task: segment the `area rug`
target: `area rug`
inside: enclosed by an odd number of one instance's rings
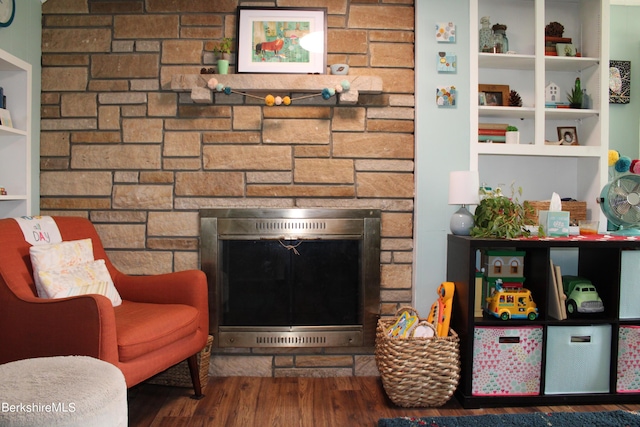
[[[378,427],[515,427],[640,427],[640,414],[618,410],[605,412],[562,412],[540,413],[504,414],[491,414],[475,416],[431,417],[415,417],[383,418],[378,421]]]

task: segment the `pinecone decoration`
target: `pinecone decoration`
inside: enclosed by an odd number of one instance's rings
[[[517,91],[513,90],[511,90],[509,96],[509,101],[508,105],[514,107],[522,107],[522,100],[520,96]]]
[[[545,28],[545,36],[556,37],[562,37],[563,35],[564,30],[564,26],[561,24],[557,22],[550,22]]]

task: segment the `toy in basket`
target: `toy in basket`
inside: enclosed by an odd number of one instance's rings
[[[452,396],[458,384],[460,376],[459,349],[459,338],[453,329],[449,329],[447,337],[439,337],[436,333],[437,328],[425,319],[420,319],[416,310],[409,306],[396,311],[396,318],[378,320],[376,337],[375,358],[385,392],[394,404],[403,407],[435,407],[444,405]],[[412,334],[404,337],[389,335],[402,316],[408,317],[415,316],[418,320]],[[420,326],[431,330],[430,336],[420,336]]]

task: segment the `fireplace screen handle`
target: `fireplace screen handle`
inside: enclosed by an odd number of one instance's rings
[[[300,254],[296,248],[302,244],[302,241],[300,241],[294,245],[286,244],[281,240],[279,240],[279,242],[284,248],[288,250],[293,251],[294,254],[299,255],[301,255]]]

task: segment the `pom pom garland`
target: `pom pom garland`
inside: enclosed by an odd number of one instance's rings
[[[615,150],[609,150],[608,153],[608,166],[614,166],[615,164],[618,160],[620,156],[619,152]]]
[[[318,96],[322,96],[323,99],[327,100],[336,95],[350,89],[350,84],[348,80],[344,80],[339,84],[334,87],[329,88],[325,88],[318,94],[307,95],[296,98],[292,98],[288,96],[280,97],[269,94],[263,97],[258,96],[247,93],[234,90],[230,87],[218,82],[215,78],[210,78],[207,83],[207,87],[218,92],[223,92],[227,95],[234,93],[263,100],[266,106],[282,105],[289,106],[294,100],[298,100]]]
[[[274,99],[273,95],[270,94],[265,97],[265,104],[268,106],[273,106],[275,102],[275,97]]]
[[[627,172],[629,171],[629,167],[631,163],[631,159],[627,156],[620,156],[620,158],[616,161],[615,166],[614,165],[616,171],[622,173]]]
[[[636,160],[634,161],[637,163],[633,164],[631,171],[635,174],[640,174],[640,161]]]

